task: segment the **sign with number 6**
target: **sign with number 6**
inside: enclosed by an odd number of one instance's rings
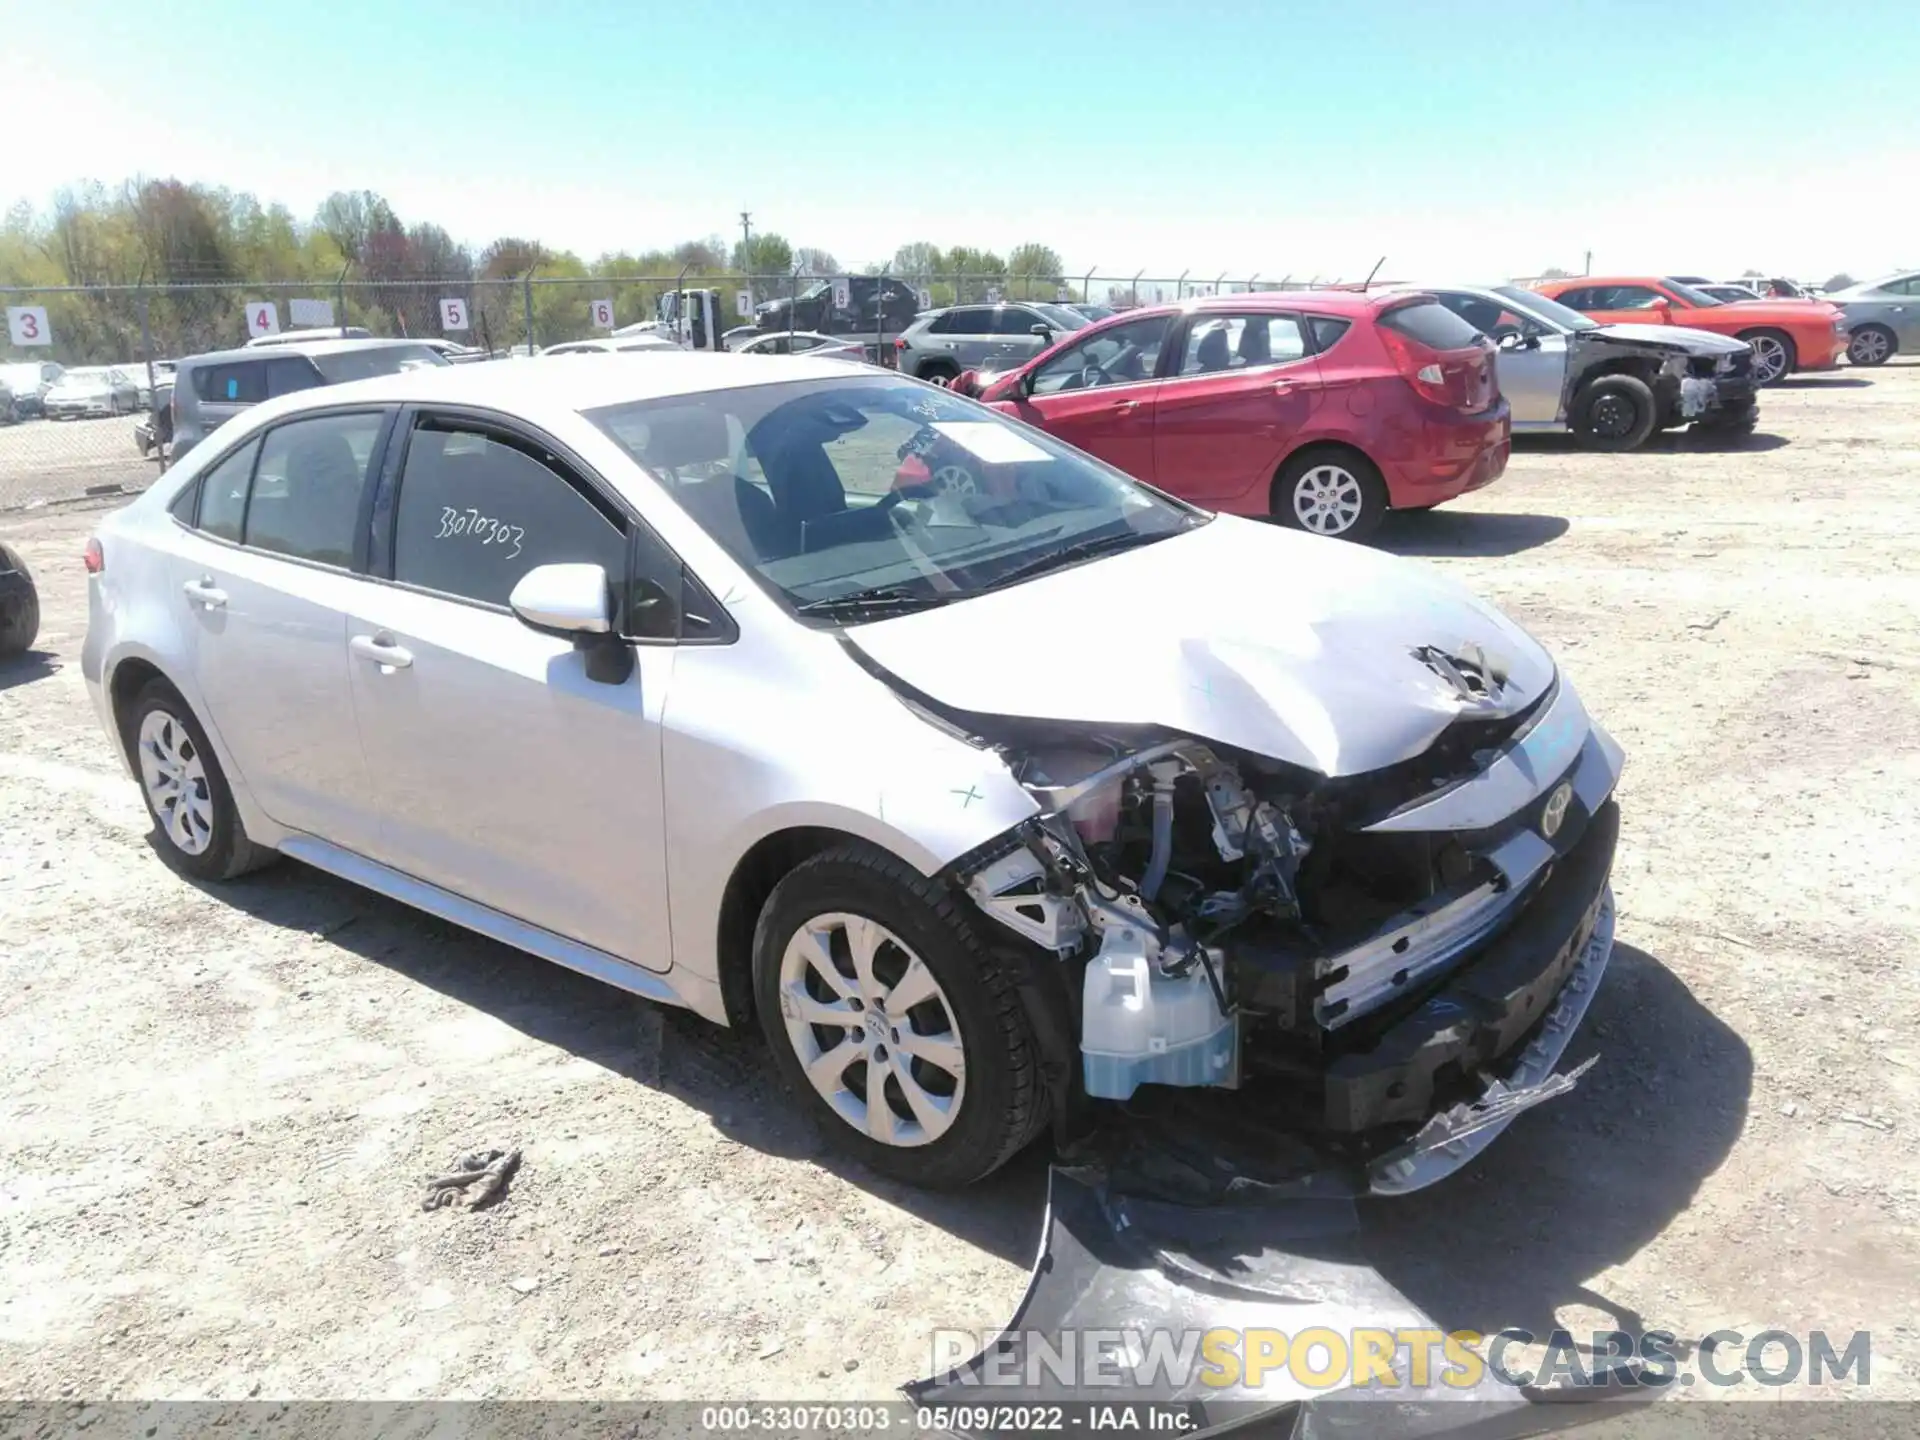
[[[14,346],[51,346],[51,331],[46,308],[37,306],[7,307],[7,316],[9,339]]]
[[[613,299],[596,299],[590,303],[591,322],[596,327],[611,330],[615,324]]]
[[[280,327],[277,305],[271,302],[253,301],[246,304],[247,327],[250,335],[255,338],[278,334]]]
[[[460,298],[443,298],[438,302],[443,331],[466,331],[469,327],[469,319],[466,301]]]

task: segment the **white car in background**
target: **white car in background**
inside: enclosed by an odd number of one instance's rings
[[[763,1032],[784,1075],[835,1145],[881,1171],[924,1185],[958,1185],[987,1174],[1044,1129],[1149,1085],[1250,1089],[1373,1194],[1414,1190],[1467,1163],[1515,1114],[1572,1086],[1554,1070],[1608,963],[1620,753],[1539,644],[1496,610],[1429,569],[1376,551],[1193,508],[965,397],[863,365],[796,355],[426,368],[267,400],[240,414],[99,528],[87,548],[90,612],[81,670],[108,733],[138,779],[164,859],[198,881],[228,880],[282,853],[643,997]]]
[[[50,419],[98,418],[136,413],[141,409],[140,386],[129,371],[118,367],[88,366],[67,368],[42,397],[42,411]]]
[[[660,331],[623,337],[565,342],[545,347],[538,352],[539,358],[578,355],[648,352],[679,352],[685,349],[668,335]]]

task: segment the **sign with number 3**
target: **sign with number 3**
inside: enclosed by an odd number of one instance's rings
[[[51,332],[46,308],[37,306],[7,307],[8,334],[13,346],[51,346]]]

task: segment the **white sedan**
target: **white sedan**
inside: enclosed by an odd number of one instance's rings
[[[223,882],[285,854],[640,996],[762,1031],[796,1092],[840,1147],[884,1172],[933,1186],[977,1180],[1041,1132],[1151,1087],[1239,1087],[1388,1194],[1457,1169],[1518,1111],[1571,1085],[1552,1072],[1608,961],[1619,752],[1539,645],[1495,610],[1424,568],[1361,548],[1191,508],[973,400],[862,365],[809,357],[687,356],[645,365],[589,355],[570,365],[436,367],[294,394],[251,407],[99,528],[88,548],[91,609],[81,668],[103,722],[143,791],[163,857],[194,879]]]

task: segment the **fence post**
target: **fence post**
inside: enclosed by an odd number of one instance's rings
[[[1090,286],[1092,275],[1097,267],[1091,267],[1083,281],[1083,298],[1082,303],[1086,304],[1090,303]]]
[[[353,261],[348,260],[336,280],[336,303],[339,308],[340,338],[346,338],[348,314],[344,294],[344,281]]]
[[[800,270],[796,264],[790,278],[789,309],[789,353],[791,349],[791,338],[795,330],[796,320],[798,281]]]
[[[1257,282],[1260,272],[1255,272],[1246,283],[1246,293],[1250,294],[1255,293],[1255,283]]]
[[[1176,301],[1184,299],[1184,285],[1187,274],[1191,271],[1183,271],[1177,282],[1176,295]]]
[[[534,319],[532,301],[531,280],[534,267],[530,266],[522,275],[523,297],[525,313],[528,354],[529,359],[536,353]]]
[[[147,375],[149,399],[149,425],[162,475],[167,467],[166,447],[161,442],[158,420],[159,398],[154,370],[151,338],[149,298],[145,291],[143,267],[138,299],[142,346]]]
[[[890,272],[890,261],[882,268],[879,281],[876,286],[876,351],[874,363],[879,364],[884,363],[884,307],[887,290],[884,282]]]

